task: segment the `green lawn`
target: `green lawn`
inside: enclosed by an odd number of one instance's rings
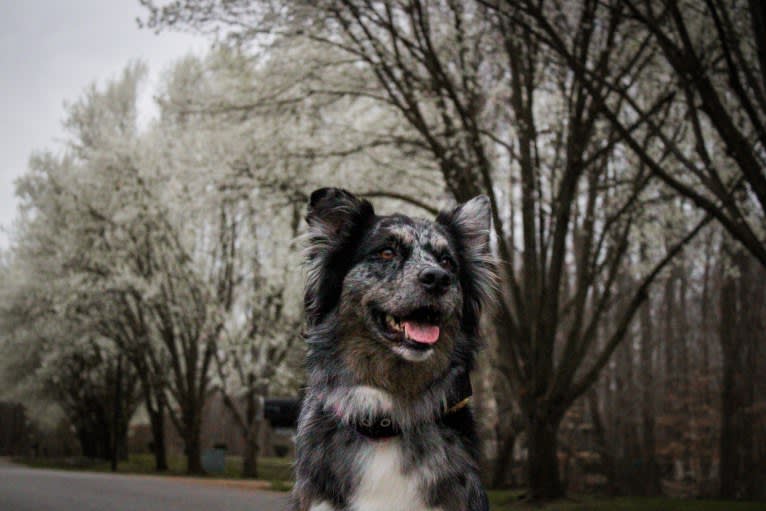
[[[613,498],[599,497],[576,497],[560,502],[553,503],[542,506],[535,506],[519,502],[517,498],[518,492],[493,491],[489,493],[492,511],[532,511],[536,510],[545,511],[763,511],[766,507],[765,503],[706,500],[659,498],[619,497]]]

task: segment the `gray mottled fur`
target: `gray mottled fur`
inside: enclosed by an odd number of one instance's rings
[[[455,381],[471,369],[478,346],[478,320],[482,303],[490,296],[493,277],[489,246],[489,207],[487,197],[479,197],[438,216],[435,222],[400,216],[377,217],[371,205],[340,189],[323,189],[313,193],[308,215],[309,228],[307,253],[308,275],[306,290],[308,387],[299,421],[297,444],[296,480],[291,503],[293,511],[382,511],[381,505],[371,505],[360,495],[363,473],[378,474],[369,465],[381,459],[374,454],[394,446],[398,480],[414,482],[418,498],[391,511],[481,511],[489,508],[478,474],[478,443],[469,407],[444,416],[444,409],[455,391]],[[441,335],[428,359],[414,363],[399,356],[391,342],[377,334],[370,310],[377,309],[398,315],[425,305],[441,313]],[[416,275],[425,268],[441,264],[443,254],[455,262],[450,288],[437,298],[424,291]],[[387,415],[403,430],[400,436],[387,440],[373,440],[360,434],[352,425],[371,416]],[[396,260],[382,262],[374,252],[389,239],[396,239]]]

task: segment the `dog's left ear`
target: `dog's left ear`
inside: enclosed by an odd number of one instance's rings
[[[436,222],[444,226],[451,235],[458,248],[460,263],[460,281],[465,295],[463,315],[463,323],[466,331],[473,336],[477,335],[481,310],[482,306],[491,298],[496,284],[495,265],[490,246],[491,212],[490,199],[485,195],[480,195],[448,211],[444,211],[437,216]]]
[[[450,226],[462,240],[464,248],[479,253],[490,253],[489,240],[491,224],[491,208],[489,198],[485,195],[480,195],[460,205],[449,212],[442,212],[437,218],[437,222]]]
[[[353,255],[353,249],[368,227],[375,216],[374,209],[368,201],[358,198],[346,190],[335,188],[323,188],[313,192],[310,197],[306,219],[309,225],[306,252],[308,275],[304,297],[307,319],[310,325],[318,324],[335,306],[339,298],[343,279],[348,271]]]

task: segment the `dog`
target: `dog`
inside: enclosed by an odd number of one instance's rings
[[[489,243],[491,212],[488,198],[482,195],[439,215],[432,221],[400,215],[378,216],[369,202],[338,188],[324,188],[311,193],[307,217],[307,279],[305,293],[308,386],[297,425],[295,479],[290,508],[295,511],[488,511],[488,502],[480,480],[478,466],[479,448],[472,412],[466,403],[470,393],[469,373],[480,345],[478,334],[481,309],[492,294],[494,269]]]

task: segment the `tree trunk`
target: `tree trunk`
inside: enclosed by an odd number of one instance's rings
[[[693,417],[690,402],[694,397],[690,390],[690,383],[691,379],[690,370],[689,350],[687,348],[687,336],[689,331],[688,306],[687,296],[688,292],[688,276],[692,271],[686,264],[682,256],[679,261],[681,268],[679,283],[676,319],[678,327],[676,339],[676,349],[677,371],[676,392],[679,396],[678,401],[678,407],[682,417]],[[685,478],[689,478],[692,468],[692,453],[690,449],[690,442],[684,438],[688,426],[682,428],[679,435],[683,446],[681,457],[685,473]]]
[[[122,405],[122,354],[118,355],[115,383],[115,394],[113,406],[112,437],[112,442],[110,455],[111,459],[111,471],[116,473],[118,464],[118,456],[119,446],[121,439],[121,417],[124,413],[121,409]]]
[[[97,446],[98,442],[97,437],[93,432],[89,431],[85,428],[80,426],[76,428],[78,440],[81,448],[82,456],[89,458],[98,458],[98,450]]]
[[[651,344],[653,333],[650,304],[648,301],[642,307],[640,318],[640,333],[641,401],[642,477],[643,491],[644,495],[651,496],[661,495],[661,490],[659,469],[656,458],[655,417],[652,348]]]
[[[754,402],[755,343],[761,340],[764,327],[762,316],[764,303],[763,278],[760,267],[756,267],[756,261],[739,251],[733,257],[739,276],[726,276],[721,292],[721,306],[720,337],[723,359],[723,367],[720,454],[720,497],[725,498],[753,498],[756,491],[756,462],[753,455],[754,448],[752,407]]]
[[[103,411],[93,410],[90,413],[91,417],[81,419],[76,427],[77,434],[81,447],[83,456],[88,458],[109,460],[111,451],[112,439],[112,435],[110,424],[103,418]],[[93,417],[95,415],[99,416],[97,418]]]
[[[118,438],[117,452],[119,461],[128,461],[128,435],[129,423],[122,423],[121,426],[120,434]]]
[[[141,379],[141,389],[143,393],[145,408],[149,417],[151,429],[152,439],[151,449],[154,455],[155,461],[155,470],[159,472],[167,471],[168,468],[167,459],[165,437],[165,405],[159,393],[152,386],[150,382],[148,372],[142,369],[144,368],[137,365],[137,370]]]
[[[245,436],[245,447],[243,455],[242,476],[248,478],[258,478],[257,460],[260,449],[259,442],[259,438],[261,429],[262,421],[256,420],[251,423]]]
[[[496,488],[501,488],[506,487],[512,473],[513,465],[513,449],[515,441],[515,431],[510,427],[504,438],[500,439],[498,443],[499,447],[492,472],[491,487]]]
[[[714,399],[712,390],[713,386],[713,380],[712,375],[717,373],[717,369],[711,365],[711,334],[715,329],[715,324],[711,316],[713,316],[712,297],[713,279],[711,274],[714,252],[712,234],[709,234],[705,243],[705,258],[702,283],[700,309],[699,342],[701,349],[701,358],[699,371],[701,387],[699,394],[703,416],[710,416],[710,405]],[[698,449],[700,471],[698,495],[713,495],[711,488],[711,474],[713,465],[714,437],[713,428],[709,425],[703,428],[705,449]]]
[[[201,462],[201,410],[196,409],[196,407],[191,407],[191,412],[186,411],[183,415],[183,435],[185,447],[185,453],[187,460],[187,474],[204,474]]]
[[[526,429],[528,446],[527,472],[529,491],[529,499],[533,501],[551,500],[563,497],[565,492],[560,478],[557,451],[558,443],[557,435],[561,419],[547,414],[532,413],[527,415]]]
[[[735,332],[737,318],[736,295],[736,283],[733,276],[727,276],[722,286],[720,300],[720,336],[723,359],[723,376],[721,386],[721,426],[720,449],[720,498],[736,498],[737,492],[738,459],[737,452],[737,429],[735,425],[736,407],[735,399],[736,393],[734,388],[735,364],[732,347],[735,343]]]
[[[682,464],[680,451],[682,447],[681,428],[686,428],[686,422],[680,423],[679,399],[682,397],[678,391],[679,375],[679,365],[676,357],[678,337],[677,332],[677,282],[679,274],[678,266],[674,264],[665,281],[661,313],[662,356],[664,364],[662,372],[663,378],[663,388],[658,400],[659,412],[662,418],[659,436],[668,447],[661,458],[664,473],[670,473],[671,479],[676,480],[680,477],[679,467],[683,473],[686,469]]]
[[[500,449],[500,439],[498,435],[501,421],[498,415],[498,398],[495,394],[495,382],[502,377],[492,364],[495,357],[497,339],[491,335],[486,335],[487,347],[477,356],[476,367],[472,379],[474,391],[474,408],[477,418],[477,434],[481,441],[480,472],[484,478],[482,482],[493,487],[493,476],[499,463],[509,468],[513,460],[498,461]]]
[[[187,460],[187,474],[198,475],[204,473],[201,462],[201,448],[199,435],[192,434],[185,442],[185,449]]]
[[[594,388],[586,394],[587,402],[593,423],[595,439],[598,445],[598,452],[601,462],[601,470],[607,481],[607,492],[611,495],[617,494],[617,481],[616,464],[612,449],[608,442],[603,420],[602,420],[598,405],[598,390]]]
[[[165,436],[164,405],[158,404],[157,408],[149,413],[152,435],[152,449],[155,460],[155,471],[162,472],[168,470]]]

